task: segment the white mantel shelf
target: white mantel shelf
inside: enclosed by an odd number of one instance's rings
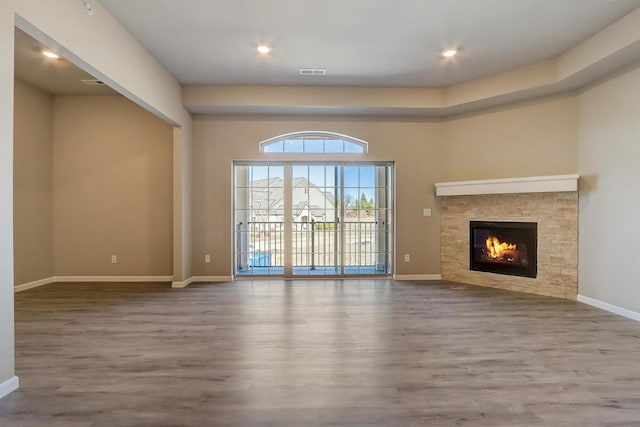
[[[579,175],[575,174],[561,175],[513,178],[484,180],[436,183],[436,196],[451,196],[470,195],[493,194],[537,193],[544,192],[574,192],[578,191],[578,185]]]

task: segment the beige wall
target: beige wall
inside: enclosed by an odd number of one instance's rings
[[[444,123],[444,173],[440,181],[456,181],[575,173],[577,169],[576,145],[577,133],[577,110],[575,96],[571,95],[512,106],[463,118],[448,121]]]
[[[636,258],[640,236],[640,224],[638,220],[640,209],[640,198],[637,191],[640,186],[640,67],[587,90],[579,96],[579,133],[578,144],[579,172],[582,177],[580,203],[579,294],[640,313],[640,264]]]
[[[24,83],[16,80],[14,94],[14,250],[15,285],[24,284],[53,276],[53,237],[52,160],[53,102],[50,95]]]
[[[231,210],[232,160],[277,159],[272,155],[266,156],[258,153],[258,143],[268,138],[295,131],[316,130],[337,132],[369,141],[369,155],[355,155],[354,160],[391,160],[396,162],[397,254],[411,254],[411,263],[396,262],[396,274],[437,274],[439,270],[439,234],[440,222],[432,185],[442,175],[441,150],[441,123],[432,123],[392,120],[335,120],[295,118],[258,118],[198,117],[194,120],[193,219],[194,254],[193,274],[197,276],[229,276],[232,272],[232,215]],[[422,208],[433,208],[433,217],[422,217]],[[212,264],[204,264],[204,254],[212,254]],[[331,159],[320,155],[317,159]]]
[[[15,192],[14,197],[15,285],[55,276],[169,276],[173,275],[172,222],[172,128],[159,119],[122,97],[53,97],[23,83],[16,81],[15,100]],[[110,255],[118,255],[118,264],[111,264]]]
[[[118,96],[90,97],[59,96],[54,98],[53,131],[54,160],[53,164],[54,268],[56,276],[172,276],[172,127],[126,99]],[[118,255],[118,264],[111,264],[110,255]]]

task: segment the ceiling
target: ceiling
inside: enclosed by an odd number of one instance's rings
[[[56,59],[50,59],[41,54],[43,50],[48,50],[48,47],[33,38],[24,32],[16,28],[15,33],[15,52],[14,65],[15,77],[22,81],[54,95],[117,95],[117,92],[107,86],[87,86],[80,80],[91,80],[95,78],[79,68],[64,58]]]
[[[183,84],[328,85],[399,87],[445,87],[557,57],[639,6],[640,0],[297,0],[101,0],[102,5],[166,68]],[[310,77],[298,75],[299,68],[326,68],[327,76]],[[440,56],[441,50],[452,47],[461,50],[455,58],[445,59]],[[274,49],[267,57],[255,52],[258,44],[268,44]]]

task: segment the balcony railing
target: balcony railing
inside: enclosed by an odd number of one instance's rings
[[[308,267],[312,270],[318,267],[336,267],[342,265],[346,267],[373,267],[375,271],[379,265],[388,265],[387,237],[388,225],[374,221],[312,222],[293,222],[291,245],[292,267]],[[237,265],[251,267],[284,267],[284,222],[257,222],[253,221],[245,224],[238,224],[236,229],[238,254]],[[344,238],[344,247],[340,250]]]

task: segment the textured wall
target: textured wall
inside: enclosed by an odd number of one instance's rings
[[[541,193],[442,197],[441,271],[443,279],[478,285],[570,299],[576,299],[577,292],[578,195],[573,192]],[[469,221],[507,221],[538,222],[538,271],[537,278],[521,277],[474,271],[469,270]]]

